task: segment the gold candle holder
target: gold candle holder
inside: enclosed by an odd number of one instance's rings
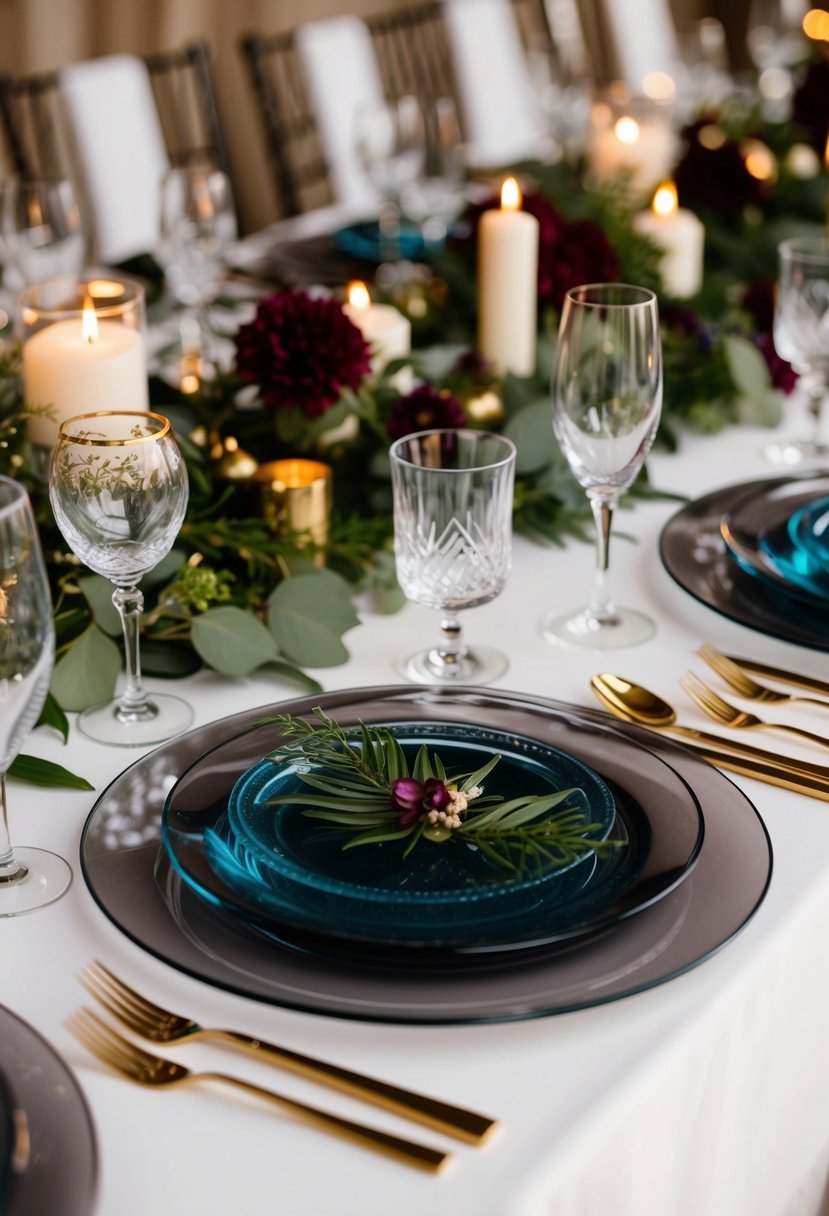
[[[300,547],[312,542],[322,548],[327,543],[332,502],[332,470],[329,465],[314,460],[289,458],[270,462],[259,466],[253,479],[260,484],[263,517],[276,534],[298,534]],[[318,553],[315,558],[317,564],[324,565],[324,553]]]

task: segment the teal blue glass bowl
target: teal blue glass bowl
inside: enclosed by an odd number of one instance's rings
[[[272,805],[272,799],[303,787],[298,764],[267,759],[248,769],[232,788],[223,830],[205,832],[205,851],[213,869],[226,884],[286,923],[316,933],[387,944],[462,945],[489,933],[509,939],[528,916],[571,896],[591,879],[596,859],[592,849],[566,864],[515,879],[484,856],[479,849],[455,839],[439,844],[421,840],[406,859],[400,841],[342,849],[349,836],[304,815],[299,805],[289,802]],[[591,839],[607,839],[615,822],[615,804],[611,792],[597,773],[574,757],[535,740],[495,730],[458,724],[421,722],[390,725],[411,763],[423,743],[442,757],[448,775],[476,770],[497,753],[502,759],[485,780],[486,792],[507,798],[573,788],[574,792],[555,810],[580,810],[592,826]]]

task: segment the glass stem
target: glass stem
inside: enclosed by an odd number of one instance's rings
[[[6,783],[6,776],[4,772],[0,776],[0,884],[18,881],[25,877],[28,871],[26,867],[21,865],[16,859],[12,848],[8,822]]]
[[[440,624],[441,640],[430,654],[430,661],[433,666],[450,675],[453,671],[457,671],[466,653],[466,649],[462,641],[462,627],[456,612],[444,610]]]
[[[596,572],[589,607],[590,613],[601,623],[612,623],[616,618],[616,608],[609,591],[609,553],[612,524],[615,501],[604,499],[597,496],[590,496],[590,503],[595,523],[597,551]]]
[[[139,624],[144,602],[143,593],[136,586],[126,587],[116,586],[112,596],[112,601],[121,619],[125,649],[126,683],[116,711],[116,717],[127,722],[142,720],[154,716],[153,709],[149,702],[141,681]]]

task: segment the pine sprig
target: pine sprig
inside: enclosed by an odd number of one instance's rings
[[[618,842],[598,839],[601,824],[589,822],[585,793],[576,787],[510,799],[485,794],[482,784],[502,758],[498,754],[474,771],[449,775],[440,756],[421,744],[411,764],[391,728],[360,725],[345,729],[316,706],[312,720],[279,714],[260,723],[279,726],[285,742],[267,758],[277,763],[293,763],[306,790],[273,796],[271,804],[300,804],[304,815],[348,834],[343,849],[390,842],[402,842],[405,859],[422,839],[431,843],[460,842],[476,848],[495,866],[516,880],[567,866],[591,853],[603,854],[618,846]]]

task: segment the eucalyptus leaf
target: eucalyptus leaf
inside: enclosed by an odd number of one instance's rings
[[[517,449],[516,466],[516,474],[523,475],[549,467],[558,451],[552,428],[552,415],[549,401],[536,401],[515,413],[505,425],[504,432],[515,444]]]
[[[294,664],[280,658],[268,662],[263,669],[294,683],[311,693],[318,693],[323,691],[322,685],[315,679]]]
[[[229,605],[210,609],[193,620],[191,627],[191,640],[196,651],[205,663],[222,674],[241,678],[277,657],[277,647],[271,634],[258,618],[236,606]]]
[[[764,395],[771,386],[770,372],[764,356],[754,343],[744,336],[732,334],[723,336],[723,346],[731,376],[741,395],[751,397]]]
[[[37,722],[35,726],[48,726],[58,731],[62,736],[64,743],[68,740],[69,724],[66,715],[52,694],[48,693]]]
[[[269,598],[267,608],[267,625],[281,653],[301,666],[322,667],[338,665],[347,661],[349,653],[340,638],[343,633],[360,622],[351,602],[349,585],[332,571],[321,570],[316,573],[287,579],[278,585]]]
[[[163,678],[176,679],[183,678],[201,670],[202,660],[192,647],[180,641],[163,641],[152,638],[141,638],[141,664],[144,674]]]
[[[90,791],[95,788],[88,780],[71,772],[61,765],[41,758],[20,753],[8,768],[8,775],[18,780],[46,788],[67,788]]]
[[[99,575],[92,574],[78,579],[81,590],[91,610],[96,624],[107,634],[113,637],[120,637],[122,633],[121,619],[112,601],[113,587],[111,581]]]
[[[142,589],[157,586],[173,581],[188,557],[183,550],[174,548],[155,566],[142,577],[141,584]]]
[[[79,711],[93,705],[108,701],[113,697],[117,679],[122,667],[122,655],[116,643],[93,623],[69,648],[55,666],[51,683],[51,692],[61,707],[68,711]]]

